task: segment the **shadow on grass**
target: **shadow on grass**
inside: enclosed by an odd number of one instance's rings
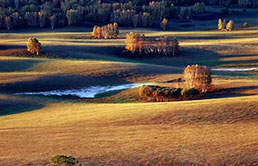
[[[25,112],[32,111],[43,108],[44,106],[45,105],[34,102],[28,101],[12,100],[4,99],[0,99],[0,116],[4,116],[7,115],[20,113]]]
[[[13,72],[24,71],[40,63],[40,61],[38,60],[0,60],[0,72]]]
[[[184,67],[188,65],[195,64],[203,64],[207,63],[208,66],[212,66],[216,65],[219,60],[219,54],[215,52],[197,48],[187,47],[180,47],[180,51],[178,56],[159,56],[151,57],[137,58],[131,57],[133,58],[125,57],[118,53],[125,48],[123,46],[61,46],[43,46],[43,51],[53,53],[59,56],[57,58],[70,59],[96,60],[114,61],[117,62],[146,63],[151,64],[170,66],[177,67]],[[7,48],[11,49],[15,48],[20,48],[21,46],[11,46]]]
[[[257,93],[253,92],[255,93],[245,94],[240,92],[243,91],[249,91],[253,90],[254,91],[258,89],[258,86],[242,86],[244,87],[228,88],[216,90],[213,92],[209,92],[205,94],[206,95],[201,98],[204,99],[218,98],[235,97],[239,97],[248,96],[257,95]]]

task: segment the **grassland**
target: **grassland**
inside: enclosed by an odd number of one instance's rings
[[[100,85],[115,85],[133,82],[155,82],[161,85],[172,86],[179,86],[171,80],[181,78],[184,66],[192,64],[198,64],[207,65],[212,68],[242,68],[257,67],[258,37],[258,29],[253,22],[254,26],[244,30],[238,30],[230,32],[207,31],[173,31],[163,32],[153,29],[135,29],[121,28],[120,33],[120,39],[100,40],[90,38],[90,30],[86,28],[74,29],[74,32],[58,30],[51,32],[26,31],[22,32],[0,33],[0,165],[7,166],[31,166],[46,165],[50,156],[58,154],[65,154],[74,156],[84,165],[132,165],[207,166],[240,166],[253,166],[258,165],[258,96],[257,71],[235,72],[213,72],[213,87],[217,92],[199,100],[156,103],[145,103],[138,96],[137,88],[112,93],[96,99],[85,99],[16,95],[18,92],[41,91],[86,87]],[[159,57],[143,59],[118,56],[117,52],[123,48],[125,34],[130,31],[144,33],[148,36],[172,35],[178,38],[181,48],[180,55],[175,57]],[[28,56],[24,51],[27,39],[31,36],[37,37],[43,45],[43,55],[39,57]]]

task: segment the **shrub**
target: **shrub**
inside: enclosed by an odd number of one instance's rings
[[[243,28],[247,28],[248,26],[248,22],[244,22],[243,27]]]
[[[49,161],[49,166],[81,166],[81,165],[74,157],[70,156],[61,155],[57,155],[55,156],[50,158]]]
[[[226,28],[228,31],[232,31],[234,28],[234,22],[231,20],[227,23]]]
[[[34,54],[35,52],[38,56],[41,50],[41,44],[36,38],[32,37],[31,36],[28,40],[27,47],[27,51],[28,51]]]
[[[181,95],[181,88],[164,87],[148,85],[144,85],[139,88],[139,96],[143,98],[148,101],[168,101],[174,98],[179,98]]]
[[[183,76],[184,82],[184,88],[187,89],[195,88],[196,89],[200,91],[198,92],[206,92],[210,87],[212,80],[210,70],[205,66],[194,65],[190,66],[188,65],[184,70]]]

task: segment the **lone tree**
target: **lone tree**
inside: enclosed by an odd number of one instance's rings
[[[231,20],[227,23],[226,28],[228,31],[232,31],[234,28],[234,24],[233,20]]]
[[[198,90],[200,91],[198,92],[205,92],[210,88],[212,81],[210,70],[205,66],[194,65],[190,66],[188,65],[184,70],[183,74],[184,84],[184,89],[190,89],[194,88]]]
[[[222,30],[223,28],[223,23],[221,19],[219,19],[218,22],[218,30]]]
[[[27,51],[28,51],[34,54],[36,53],[38,56],[41,50],[41,44],[36,38],[32,37],[31,36],[28,40],[27,47]]]
[[[163,30],[166,30],[168,25],[168,20],[165,18],[164,18],[161,23],[161,25],[160,25]]]

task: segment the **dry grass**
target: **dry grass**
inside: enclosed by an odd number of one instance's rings
[[[124,39],[114,40],[101,40],[89,39],[90,32],[50,32],[28,33],[0,33],[0,46],[5,49],[0,50],[0,92],[5,94],[0,96],[0,113],[6,112],[5,116],[0,116],[0,165],[7,166],[46,165],[49,157],[58,154],[64,154],[71,155],[77,158],[85,165],[160,165],[183,166],[241,166],[253,166],[258,165],[258,131],[257,80],[238,79],[239,73],[226,73],[225,76],[219,73],[213,79],[214,88],[222,91],[219,99],[214,99],[164,103],[140,103],[137,89],[127,90],[105,98],[90,100],[59,100],[37,97],[14,96],[12,92],[74,88],[95,85],[110,85],[131,82],[159,82],[165,86],[178,86],[174,83],[161,83],[180,78],[184,67],[189,64],[200,64],[215,67],[221,67],[225,66],[238,67],[257,66],[257,38],[258,30],[248,30],[234,31],[229,33],[210,31],[170,32],[159,32],[154,30],[136,29],[135,31],[142,32],[149,36],[170,35],[178,37],[182,47],[180,56],[170,58],[130,59],[114,56],[115,51],[124,47]],[[37,37],[43,45],[43,50],[59,54],[58,58],[13,57],[17,48],[24,49],[29,36]],[[9,111],[15,111],[23,113],[7,115]],[[120,30],[123,37],[129,30]],[[244,72],[249,76],[255,76],[255,73]],[[134,103],[117,104],[122,101]],[[87,102],[102,102],[101,104]],[[103,104],[107,101],[111,104]]]
[[[163,103],[115,104],[94,104],[64,103],[50,104],[36,111],[2,117],[0,119],[1,133],[0,142],[2,147],[0,151],[1,165],[42,165],[47,162],[48,157],[55,154],[67,154],[75,156],[85,165],[196,165],[205,165],[209,164],[214,166],[225,165],[254,165],[258,162],[257,145],[258,136],[257,132],[258,108],[257,102],[258,96],[250,96],[252,97],[232,98],[195,101]]]

